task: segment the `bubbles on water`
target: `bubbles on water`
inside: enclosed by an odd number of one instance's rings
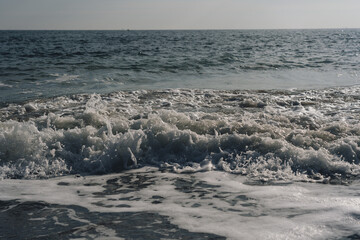
[[[94,174],[116,172],[130,168],[151,165],[179,173],[218,170],[245,175],[251,180],[265,182],[291,180],[333,182],[345,181],[360,174],[359,159],[360,151],[358,97],[359,87],[348,88],[304,91],[232,91],[190,90],[138,91],[120,92],[104,95],[78,95],[45,100],[37,100],[21,105],[12,104],[0,110],[1,123],[0,142],[0,171],[2,177],[30,178],[35,177],[48,177],[71,173]]]

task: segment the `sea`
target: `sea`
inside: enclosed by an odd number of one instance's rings
[[[0,239],[107,239],[330,239],[334,240],[360,239],[360,29],[317,29],[311,30],[195,30],[143,31],[133,30],[111,31],[0,31]]]

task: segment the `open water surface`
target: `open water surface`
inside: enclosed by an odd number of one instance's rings
[[[12,239],[360,239],[360,94],[359,77],[360,31],[356,29],[335,30],[173,31],[0,31],[0,178],[0,238]]]

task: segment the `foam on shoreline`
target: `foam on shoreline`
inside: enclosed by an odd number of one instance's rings
[[[97,174],[117,172],[130,168],[149,165],[170,169],[175,172],[191,172],[217,170],[246,175],[252,179],[264,181],[298,179],[296,180],[329,182],[358,176],[360,172],[359,96],[360,87],[302,91],[292,90],[266,91],[241,91],[195,90],[180,89],[157,91],[125,91],[102,95],[78,95],[31,101],[23,104],[11,104],[0,109],[1,118],[0,129],[0,175],[4,178],[39,178],[79,173],[84,174]]]

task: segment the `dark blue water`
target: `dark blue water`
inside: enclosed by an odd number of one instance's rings
[[[360,30],[280,30],[232,31],[225,31],[0,31],[0,102],[10,102],[75,93],[101,93],[127,89],[200,88],[225,89],[276,89],[297,88],[306,89],[357,84],[359,79]]]

